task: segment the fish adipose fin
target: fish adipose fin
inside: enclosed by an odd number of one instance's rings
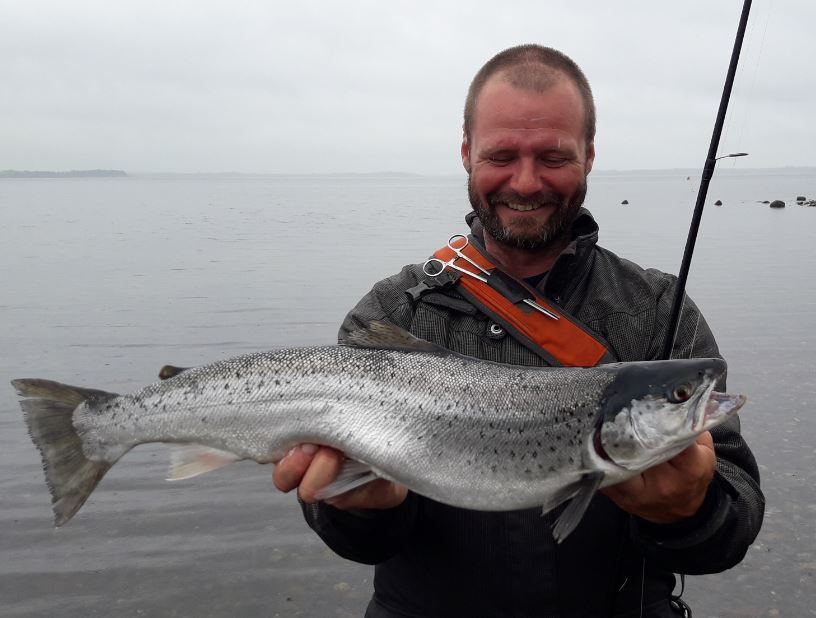
[[[317,492],[316,497],[319,500],[326,500],[340,495],[380,478],[368,465],[352,459],[347,459],[343,464],[334,482],[333,482]]]
[[[47,484],[51,495],[56,527],[63,525],[77,512],[115,461],[93,461],[84,456],[81,439],[73,425],[72,416],[76,407],[85,401],[99,402],[115,398],[119,395],[102,391],[71,386],[46,380],[34,379],[20,379],[11,381],[19,395],[26,398],[20,402],[31,439],[40,451]]]
[[[371,321],[367,327],[349,333],[342,343],[357,347],[379,349],[389,349],[410,352],[422,352],[451,356],[452,352],[442,347],[417,337],[405,330],[393,324],[381,321]]]
[[[241,458],[232,453],[218,449],[196,444],[173,444],[170,453],[171,461],[167,481],[174,481],[188,479],[212,471],[241,460]]]
[[[577,491],[570,502],[558,518],[553,528],[553,535],[557,543],[561,543],[577,526],[580,522],[604,477],[604,472],[594,471],[583,475],[581,479],[577,484]]]

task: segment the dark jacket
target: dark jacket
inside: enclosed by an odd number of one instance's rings
[[[596,495],[578,528],[559,546],[553,540],[550,529],[561,508],[542,517],[540,509],[506,512],[478,512],[447,506],[411,493],[405,503],[392,510],[343,512],[324,504],[303,506],[307,522],[336,553],[351,560],[375,565],[374,594],[366,618],[405,617],[532,617],[641,616],[674,617],[667,603],[675,583],[674,573],[698,574],[722,571],[739,563],[760,529],[764,507],[756,461],[740,435],[737,417],[712,431],[717,455],[717,472],[701,509],[690,519],[671,525],[655,525],[626,514],[602,494]],[[584,209],[573,226],[573,243],[559,258],[537,290],[603,338],[619,361],[658,359],[667,329],[675,277],[655,270],[645,270],[597,245],[597,224]],[[422,272],[421,265],[411,265],[377,284],[344,319],[339,338],[373,320],[386,320],[456,352],[488,360],[525,365],[546,365],[545,361],[502,331],[495,335],[491,320],[476,310],[450,286],[435,287]],[[686,299],[673,357],[707,357],[720,356],[713,336],[694,303]],[[475,241],[481,241],[480,223],[469,215]]]

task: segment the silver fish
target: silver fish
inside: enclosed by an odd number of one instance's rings
[[[724,421],[744,404],[745,396],[714,393],[714,385],[727,368],[721,359],[696,359],[613,364],[591,368],[536,368],[495,363],[462,356],[416,338],[391,324],[376,322],[350,336],[349,345],[289,349],[241,356],[185,371],[133,394],[119,395],[36,379],[13,380],[33,442],[40,449],[57,527],[67,522],[79,509],[110,467],[136,445],[158,441],[173,444],[171,478],[187,478],[239,460],[273,463],[295,445],[308,442],[333,446],[350,458],[338,481],[323,493],[326,498],[378,477],[401,483],[414,492],[443,503],[478,510],[513,510],[543,505],[545,512],[571,499],[552,531],[560,542],[576,527],[596,490],[631,477],[680,453],[700,434]]]

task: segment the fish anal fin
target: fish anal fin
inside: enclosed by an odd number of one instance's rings
[[[345,493],[380,478],[368,465],[352,459],[347,459],[343,464],[335,480],[330,484],[318,491],[315,497],[319,500],[327,500]]]
[[[241,460],[242,458],[230,452],[197,444],[172,444],[170,455],[171,460],[167,480],[174,481],[188,479],[212,471]]]
[[[585,473],[578,483],[577,489],[571,501],[557,519],[553,528],[553,535],[557,543],[561,543],[578,525],[583,517],[592,499],[604,478],[604,473],[599,471]]]

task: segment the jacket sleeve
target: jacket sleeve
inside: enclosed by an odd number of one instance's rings
[[[405,502],[392,509],[377,510],[373,509],[343,511],[321,502],[313,504],[300,503],[307,523],[334,552],[347,559],[368,564],[375,564],[386,560],[397,553],[410,539],[413,534],[421,501],[419,496],[409,492]],[[341,343],[349,333],[363,327],[373,320],[384,320],[409,330],[413,315],[413,306],[405,290],[418,283],[416,268],[406,266],[399,274],[378,283],[347,315],[340,329],[338,338]]]
[[[635,517],[631,518],[631,532],[634,541],[642,547],[646,558],[671,571],[688,574],[699,574],[719,572],[732,567],[740,562],[760,530],[764,513],[764,497],[759,484],[759,471],[754,456],[741,435],[739,417],[735,416],[711,431],[717,459],[715,475],[702,506],[691,518],[672,524],[653,524]],[[674,358],[703,357],[721,357],[715,340],[699,310],[690,299],[686,298],[673,355]],[[669,295],[665,294],[657,315],[659,324],[663,315],[667,324]],[[655,329],[661,336],[655,338],[651,350],[658,355],[665,329]],[[717,389],[725,390],[725,378]]]

